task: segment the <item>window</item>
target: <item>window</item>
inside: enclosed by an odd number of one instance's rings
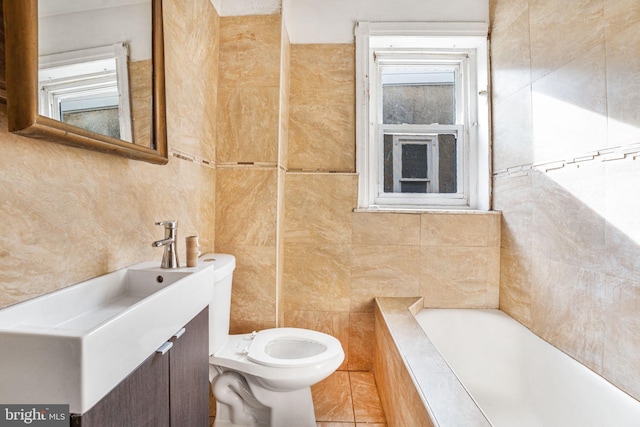
[[[488,209],[489,176],[486,36],[486,24],[407,23],[403,24],[359,22],[356,30],[357,114],[357,167],[359,175],[359,209],[422,209],[441,208]]]
[[[44,56],[39,57],[39,80],[40,98],[39,102],[40,114],[100,134],[132,142],[132,129],[130,105],[128,71],[128,47],[125,42],[112,45]]]

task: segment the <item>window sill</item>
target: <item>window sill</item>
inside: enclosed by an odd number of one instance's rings
[[[490,211],[482,210],[447,207],[437,208],[439,207],[419,208],[402,208],[380,207],[375,208],[356,208],[352,211],[355,213],[391,213],[414,214],[457,214],[466,215],[489,214],[500,214],[500,211]]]

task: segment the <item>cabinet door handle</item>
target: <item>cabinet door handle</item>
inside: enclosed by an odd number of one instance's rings
[[[174,338],[179,339],[186,331],[187,330],[183,327],[177,332],[173,335]]]
[[[159,353],[163,355],[167,353],[173,346],[173,343],[168,341],[166,342],[156,350],[156,353]]]

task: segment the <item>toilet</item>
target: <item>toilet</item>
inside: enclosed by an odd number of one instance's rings
[[[316,331],[298,328],[273,328],[247,334],[229,335],[232,278],[235,267],[235,257],[227,254],[206,254],[199,258],[201,263],[213,262],[215,266],[214,295],[209,307],[209,370],[213,393],[216,400],[216,414],[214,427],[248,426],[259,427],[315,427],[316,423],[310,387],[333,373],[344,361],[344,353],[340,342],[332,336]]]

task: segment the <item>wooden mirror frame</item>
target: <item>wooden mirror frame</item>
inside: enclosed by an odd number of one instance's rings
[[[164,53],[163,32],[162,0],[151,0],[152,10],[152,81],[151,136],[150,147],[135,144],[89,131],[40,115],[38,107],[38,0],[3,0],[5,39],[6,91],[8,127],[10,132],[25,136],[106,153],[112,154],[156,164],[167,164],[168,158],[166,123]]]

